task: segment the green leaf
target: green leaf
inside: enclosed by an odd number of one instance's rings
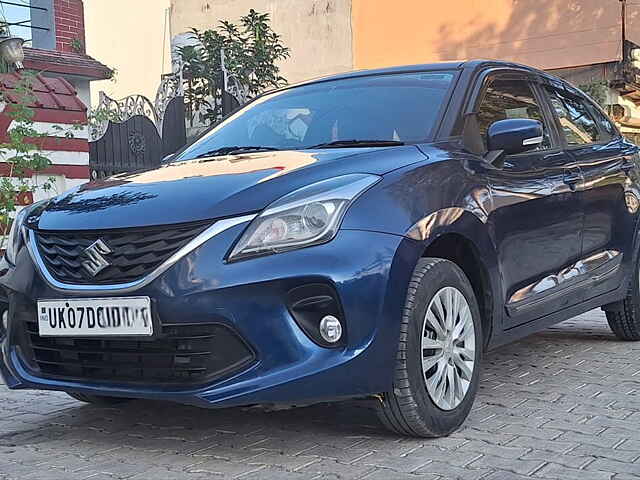
[[[191,120],[197,113],[203,122],[214,124],[222,118],[221,97],[223,88],[220,83],[221,71],[221,53],[224,48],[225,64],[229,73],[237,78],[247,89],[251,97],[258,95],[266,90],[286,85],[286,79],[279,74],[278,62],[290,57],[290,50],[282,42],[281,36],[272,30],[269,13],[261,14],[252,9],[241,18],[238,25],[226,20],[220,21],[217,28],[203,31],[194,28],[190,30],[200,45],[179,47],[178,51],[184,67],[186,109]]]

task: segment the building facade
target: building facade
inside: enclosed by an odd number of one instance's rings
[[[87,51],[117,71],[113,80],[98,81],[92,84],[92,103],[97,105],[99,92],[104,91],[110,98],[119,99],[136,94],[141,94],[152,100],[155,96],[162,74],[171,73],[170,33],[169,14],[170,0],[84,0],[87,44]]]
[[[253,0],[171,0],[171,22],[172,42],[174,47],[188,39],[192,28],[202,30],[215,27],[221,19],[235,22],[252,8],[260,12],[270,14],[274,30],[282,36],[283,42],[291,49],[292,57],[282,63],[281,68],[285,78],[292,82],[343,71],[348,71],[354,69],[352,22],[352,0],[261,0],[257,2]]]
[[[44,197],[63,192],[89,180],[89,152],[87,120],[87,110],[91,103],[90,82],[109,78],[113,73],[107,66],[85,53],[85,41],[84,5],[82,0],[34,0],[18,2],[0,0],[0,13],[11,35],[26,39],[24,67],[37,73],[32,86],[35,98],[31,106],[34,112],[34,127],[43,137],[30,140],[41,148],[41,154],[47,157],[53,165],[31,176],[32,185],[41,185],[52,179],[51,190],[37,189],[33,195],[21,196],[17,201],[22,206]],[[4,95],[4,102],[0,104],[0,142],[5,142],[13,125],[12,118],[6,114],[17,97],[12,91],[20,81],[21,73],[0,74],[0,88]],[[0,157],[0,176],[11,176],[12,169],[3,160],[12,156],[12,152],[4,151]],[[73,138],[67,136],[68,131]]]
[[[111,78],[112,72],[110,68],[86,54],[86,45],[83,0],[33,0],[18,2],[1,0],[0,5],[0,13],[8,23],[11,34],[28,40],[25,47],[25,67],[39,72],[46,77],[62,77],[72,85],[86,106],[90,106],[90,85],[93,81]]]
[[[291,58],[281,64],[282,74],[290,83],[347,70],[475,58],[486,58],[515,61],[550,71],[580,86],[602,87],[606,105],[625,132],[640,139],[640,113],[635,98],[640,88],[640,76],[635,73],[640,62],[640,3],[617,0],[460,0],[455,3],[417,0],[262,0],[258,6],[254,0],[171,0],[171,28],[174,45],[184,42],[191,28],[214,28],[221,19],[235,21],[251,8],[271,14],[273,28],[291,50]]]

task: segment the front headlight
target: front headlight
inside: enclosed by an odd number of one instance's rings
[[[22,227],[27,214],[31,207],[26,207],[18,212],[12,224],[9,235],[6,241],[6,249],[5,254],[7,261],[15,266],[17,254],[23,243]]]
[[[271,254],[328,242],[334,237],[348,207],[358,195],[380,180],[378,176],[366,174],[350,174],[318,182],[297,190],[277,200],[256,217],[244,233],[227,259],[233,261],[249,257]]]

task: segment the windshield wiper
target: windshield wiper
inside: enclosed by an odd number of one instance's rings
[[[279,148],[267,146],[228,146],[212,150],[206,152],[198,155],[194,158],[199,158],[220,156],[236,154],[249,152],[272,151],[277,151],[281,149]]]
[[[338,148],[360,147],[389,147],[406,145],[403,141],[387,140],[360,140],[354,139],[352,140],[339,140],[320,144],[305,148],[308,149]]]

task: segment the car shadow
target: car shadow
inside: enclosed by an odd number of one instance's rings
[[[125,449],[140,451],[220,458],[232,461],[241,461],[263,451],[273,451],[288,456],[312,454],[319,445],[333,445],[333,454],[338,460],[348,450],[354,453],[353,445],[368,444],[412,446],[424,445],[426,440],[402,439],[386,431],[378,420],[374,410],[376,399],[325,404],[274,411],[252,408],[205,409],[165,402],[149,401],[133,401],[113,409],[80,404],[60,393],[42,392],[21,392],[26,401],[17,408],[25,419],[11,424],[12,429],[0,433],[0,451],[27,446],[49,452],[68,449],[75,445],[86,455]],[[598,350],[604,352],[617,347],[602,317],[598,321],[584,324],[571,321],[491,352],[485,358],[483,376],[476,403],[463,429],[449,438],[432,440],[439,449],[449,445],[458,445],[469,439],[483,439],[483,435],[491,435],[510,423],[532,425],[549,420],[537,418],[536,403],[540,401],[550,416],[566,417],[566,408],[559,400],[556,412],[552,403],[562,396],[560,391],[582,383],[586,371],[571,370],[563,363],[566,358],[587,359],[594,353],[588,350],[599,342]],[[554,376],[554,371],[564,371],[564,377]],[[14,392],[5,397],[10,400]]]

